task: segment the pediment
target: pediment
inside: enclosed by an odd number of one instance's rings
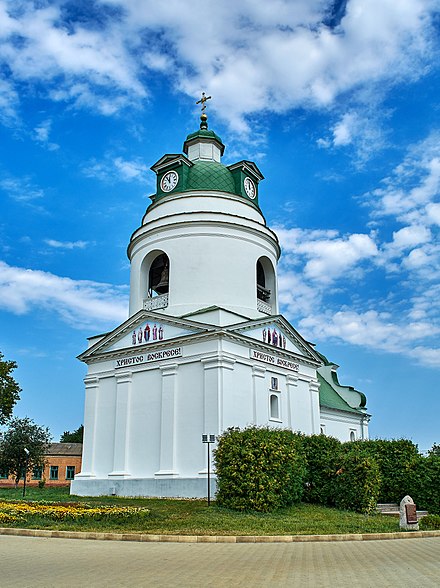
[[[227,330],[231,330],[249,338],[270,346],[274,350],[287,351],[303,357],[317,361],[321,364],[322,360],[312,347],[290,324],[285,318],[280,315],[275,317],[269,317],[265,319],[254,320],[227,328]]]
[[[169,341],[171,342],[185,336],[205,333],[212,329],[185,319],[180,319],[147,311],[141,310],[114,330],[103,337],[94,345],[78,357],[82,360],[86,360],[94,355],[111,354],[124,350],[144,349]]]
[[[157,173],[166,168],[170,166],[176,164],[180,164],[182,163],[190,167],[194,164],[184,155],[180,154],[166,154],[159,159],[150,169]]]

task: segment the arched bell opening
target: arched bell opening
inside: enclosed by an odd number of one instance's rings
[[[257,298],[265,302],[270,301],[271,293],[270,289],[266,288],[266,282],[265,273],[262,264],[259,259],[257,262]]]
[[[141,264],[140,271],[140,280],[139,284],[140,290],[140,297],[143,301],[144,309],[151,310],[164,307],[168,305],[167,296],[169,292],[169,277],[170,263],[167,254],[161,250],[152,250],[144,258]],[[159,297],[163,302],[163,306],[158,306],[159,302]]]
[[[256,267],[256,286],[257,306],[262,312],[269,313],[275,309],[274,302],[275,304],[275,291],[276,287],[275,278],[275,272],[271,261],[266,257],[262,257],[257,260]]]
[[[158,296],[169,293],[169,261],[168,257],[164,252],[155,257],[151,264],[148,275],[148,297],[152,298]]]

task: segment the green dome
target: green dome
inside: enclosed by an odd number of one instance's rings
[[[188,171],[188,178],[186,184],[185,191],[196,190],[212,190],[235,193],[235,183],[231,171],[223,165],[214,161],[196,161]]]
[[[214,139],[221,143],[223,143],[221,139],[214,131],[210,130],[201,129],[197,131],[188,135],[185,142],[189,141],[195,138],[201,137]]]

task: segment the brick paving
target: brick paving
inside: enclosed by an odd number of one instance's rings
[[[0,536],[0,586],[29,588],[40,587],[114,588],[125,587],[170,587],[195,588],[272,587],[299,586],[303,588],[344,587],[357,588],[438,588],[440,584],[440,537],[388,540],[309,543],[239,543],[235,544],[189,543],[149,543],[60,539],[36,537]]]

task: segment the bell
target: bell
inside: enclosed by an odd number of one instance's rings
[[[163,294],[168,292],[169,286],[169,270],[168,265],[165,265],[162,271],[159,282],[158,284],[153,286],[153,290],[155,291],[159,294]]]

